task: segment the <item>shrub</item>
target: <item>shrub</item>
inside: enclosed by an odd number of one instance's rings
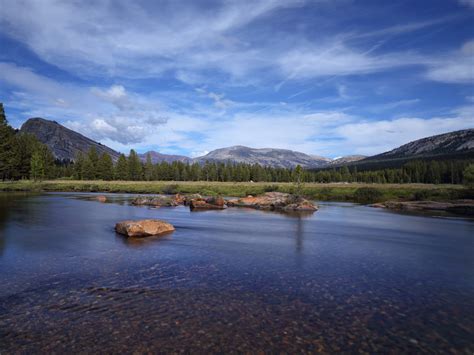
[[[431,193],[427,190],[418,190],[413,193],[412,200],[417,201],[421,201],[426,200],[429,198],[430,194]]]
[[[354,194],[354,199],[356,202],[365,204],[372,203],[380,201],[383,195],[381,191],[378,189],[370,187],[364,187],[357,189]]]
[[[467,187],[472,188],[474,188],[474,164],[469,164],[466,168],[463,173],[463,177],[464,183]]]
[[[265,185],[264,188],[264,192],[273,192],[278,191],[279,187],[278,185],[274,184],[272,185]]]
[[[161,190],[162,193],[165,194],[175,194],[179,192],[179,185],[177,184],[171,184],[169,185],[165,185]]]

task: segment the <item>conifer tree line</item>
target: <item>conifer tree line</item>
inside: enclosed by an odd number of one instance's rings
[[[136,152],[132,149],[128,157],[121,153],[116,163],[112,163],[111,157],[105,153],[99,157],[93,146],[87,154],[80,154],[74,165],[74,179],[92,180],[96,179],[111,180],[156,181],[210,181],[233,182],[295,182],[293,181],[322,183],[339,182],[387,183],[431,183],[462,184],[464,180],[464,172],[470,163],[474,163],[474,160],[427,161],[419,160],[408,162],[400,168],[384,169],[369,171],[357,171],[357,167],[344,167],[318,171],[302,170],[299,166],[294,169],[265,167],[255,164],[211,162],[207,162],[201,165],[197,163],[190,164],[177,161],[170,163],[164,162],[153,164],[149,153],[145,162],[141,162]]]
[[[143,163],[133,148],[128,156],[121,154],[115,163],[111,156],[105,153],[100,156],[93,146],[87,153],[80,153],[76,158],[74,163],[55,161],[49,149],[32,135],[17,132],[8,124],[2,104],[0,102],[0,180],[32,179],[37,180],[64,178],[86,180],[92,180],[173,181],[272,182],[316,182],[321,183],[340,182],[387,183],[433,183],[460,184],[465,183],[465,171],[472,175],[474,159],[444,160],[421,160],[411,161],[398,168],[358,171],[356,166],[317,170],[302,170],[299,166],[294,169],[265,167],[255,164],[211,162],[190,164],[176,161],[171,163],[164,162],[153,164],[150,154]]]
[[[0,102],[0,180],[14,180],[31,178],[35,180],[41,180],[47,178],[54,178],[59,176],[65,168],[55,166],[54,157],[46,146],[38,141],[33,135],[16,132],[8,123],[4,110],[3,104]]]

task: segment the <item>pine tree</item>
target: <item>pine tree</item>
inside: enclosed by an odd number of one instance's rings
[[[96,177],[95,167],[88,155],[86,156],[82,165],[81,173],[83,181],[84,180],[94,180]]]
[[[38,142],[38,146],[37,146],[36,150],[39,154],[40,155],[42,164],[44,168],[44,173],[43,178],[56,178],[55,173],[55,160],[53,155],[47,146],[43,144]]]
[[[129,172],[128,163],[126,158],[124,154],[120,154],[120,155],[115,168],[115,178],[119,180],[128,180],[129,178]]]
[[[37,150],[38,150],[41,144],[34,136],[29,134],[20,133],[14,135],[11,139],[11,145],[6,157],[8,166],[8,175],[14,179],[25,179],[29,178],[30,172],[30,166],[32,154]]]
[[[470,188],[474,188],[474,164],[469,164],[466,168],[463,173],[464,180],[464,184],[468,187]]]
[[[130,179],[135,181],[142,180],[142,165],[140,160],[136,152],[132,149],[130,152],[128,160],[129,176]]]
[[[4,110],[3,104],[0,102],[0,179],[4,180],[8,178],[11,178],[10,173],[11,166],[10,165],[10,152],[12,144],[12,139],[14,135],[14,131],[12,127],[9,126]]]
[[[89,174],[90,178],[87,178],[92,180],[98,177],[99,173],[98,172],[98,167],[99,157],[96,148],[93,146],[91,146],[88,152],[87,159],[89,160],[91,168],[91,173]]]
[[[80,180],[84,179],[83,178],[82,173],[82,168],[84,164],[85,158],[82,152],[79,152],[74,163],[74,178]]]
[[[35,181],[40,181],[44,179],[45,174],[45,170],[43,158],[40,151],[35,151],[32,155],[30,162],[30,179],[34,180]]]
[[[303,172],[304,174],[302,167],[299,165],[297,165],[293,173],[293,180],[295,187],[295,193],[297,196],[301,196],[303,192]]]
[[[104,180],[112,180],[113,178],[113,163],[112,159],[110,155],[106,153],[103,153],[100,158],[98,162],[97,173],[98,171],[98,178]]]
[[[153,171],[154,169],[150,153],[147,153],[145,166],[144,167],[144,177],[146,181],[151,181],[153,178]]]

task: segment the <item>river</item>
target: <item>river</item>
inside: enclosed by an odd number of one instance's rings
[[[236,208],[219,211],[191,212],[185,206],[153,208],[129,206],[129,195],[109,194],[107,204],[86,199],[94,194],[56,193],[44,194],[0,193],[0,352],[164,352],[168,351],[207,352],[281,351],[286,352],[474,352],[474,222],[470,220],[396,214],[388,211],[347,203],[321,203],[319,211],[311,215],[290,215]],[[159,218],[172,223],[177,229],[172,235],[144,239],[128,239],[116,234],[113,228],[117,220]]]

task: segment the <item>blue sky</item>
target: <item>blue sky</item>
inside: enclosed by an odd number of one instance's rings
[[[10,123],[18,128],[29,117],[42,117],[57,121],[124,153],[131,149],[197,156],[217,148],[239,144],[259,148],[265,147],[284,148],[330,157],[352,154],[377,154],[421,137],[474,126],[474,0],[450,0],[358,1],[354,0],[152,1],[102,1],[0,0],[0,101],[4,102]]]

